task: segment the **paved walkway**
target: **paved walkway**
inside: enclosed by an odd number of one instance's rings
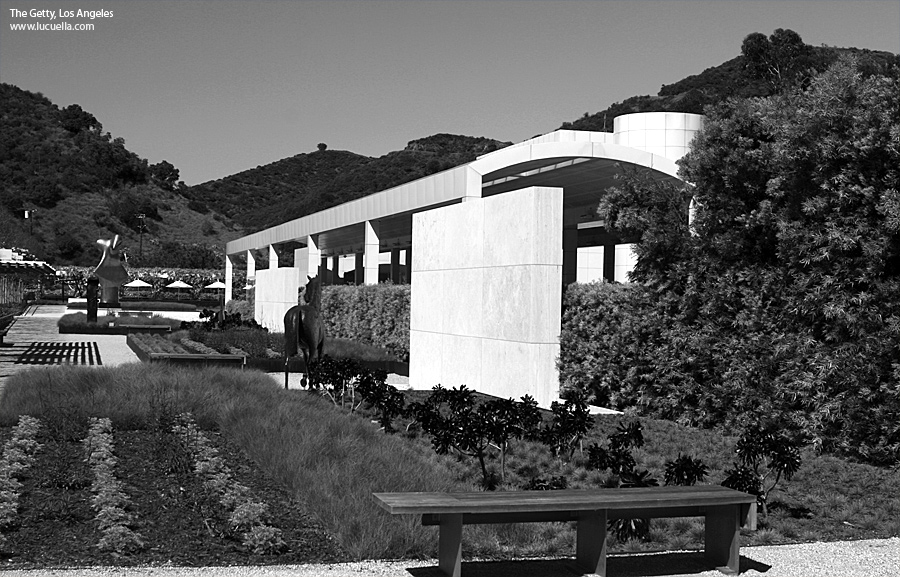
[[[31,367],[62,364],[114,366],[139,360],[126,344],[126,336],[120,335],[58,334],[57,322],[66,312],[66,305],[33,305],[21,316],[16,317],[0,349],[0,390],[11,375]]]

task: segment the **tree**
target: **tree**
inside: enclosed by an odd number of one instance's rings
[[[60,110],[60,121],[64,129],[72,133],[76,133],[85,130],[90,130],[98,134],[102,132],[102,124],[91,114],[85,111],[78,104],[73,104]]]
[[[900,157],[900,75],[896,66],[862,66],[856,58],[842,58],[826,71],[768,98],[728,101],[709,109],[705,126],[682,161],[680,177],[691,184],[697,208],[692,237],[682,224],[685,214],[674,191],[641,183],[637,175],[628,175],[601,207],[611,227],[628,232],[641,227],[637,276],[646,286],[631,293],[652,300],[667,320],[653,341],[630,341],[609,350],[621,357],[607,359],[602,367],[625,363],[641,380],[622,379],[632,401],[659,416],[701,425],[737,425],[749,414],[777,418],[785,428],[809,434],[817,448],[844,452],[874,463],[894,463],[900,453],[900,372],[895,359],[900,343]],[[629,338],[644,338],[643,333],[632,331]]]
[[[149,169],[151,178],[159,186],[167,190],[174,190],[179,178],[179,170],[167,161],[164,160],[159,163],[150,165]]]
[[[325,143],[319,143],[317,146],[318,150],[321,151],[325,151],[327,148],[327,144]]]
[[[746,67],[751,76],[766,80],[775,91],[779,92],[792,83],[803,70],[804,65],[809,65],[810,47],[804,43],[799,35],[792,30],[778,28],[768,38],[763,34],[757,32],[749,34],[742,43],[742,54],[746,60]]]

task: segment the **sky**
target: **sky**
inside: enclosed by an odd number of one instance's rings
[[[635,95],[655,95],[661,87],[739,56],[742,39],[751,32],[772,33],[777,27],[795,30],[807,44],[865,48],[900,53],[900,0],[590,0],[322,0],[0,0],[0,81],[42,94],[61,107],[75,103],[94,115],[113,136],[125,138],[127,148],[152,163],[166,160],[175,165],[186,185],[205,182],[316,149],[318,144],[375,157],[404,148],[409,141],[442,132],[520,142]],[[18,24],[93,25],[93,30],[12,30]],[[108,14],[78,17],[78,9]]]

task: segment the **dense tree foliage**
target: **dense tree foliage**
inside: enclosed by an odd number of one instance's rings
[[[151,165],[126,149],[124,140],[103,132],[103,126],[95,116],[77,104],[59,108],[44,97],[4,83],[0,88],[0,220],[0,245],[29,246],[39,256],[56,264],[96,264],[98,257],[95,240],[119,234],[125,242],[129,256],[139,260],[141,235],[148,246],[161,239],[179,246],[204,242],[219,246],[240,233],[216,214],[209,215],[210,207],[189,207],[187,199],[176,193],[183,184],[177,182],[179,170],[166,161]],[[181,250],[158,254],[160,265],[177,266],[186,262]],[[27,209],[31,218],[23,218]],[[145,215],[142,226],[139,214]]]
[[[900,193],[900,85],[897,66],[877,68],[857,59],[843,58],[826,71],[775,96],[756,99],[733,99],[708,110],[707,124],[682,162],[682,177],[695,186],[681,191],[666,185],[649,186],[636,174],[628,173],[599,207],[610,226],[625,231],[643,227],[635,278],[641,286],[608,290],[610,294],[590,297],[590,288],[571,291],[561,364],[569,386],[590,388],[595,396],[619,406],[640,405],[656,415],[702,425],[737,425],[752,414],[762,423],[774,422],[809,437],[820,448],[845,452],[876,463],[896,462],[900,445]],[[592,352],[601,359],[584,361],[590,352],[569,345],[580,331],[604,333],[605,351]],[[611,304],[600,309],[593,325],[573,316],[591,297]],[[684,205],[692,194],[697,208],[690,234]]]

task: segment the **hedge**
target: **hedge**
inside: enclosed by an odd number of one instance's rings
[[[410,285],[395,285],[386,283],[377,285],[341,286],[327,286],[323,288],[322,303],[322,312],[326,325],[326,332],[329,337],[352,340],[384,348],[403,362],[409,362],[410,290]]]

